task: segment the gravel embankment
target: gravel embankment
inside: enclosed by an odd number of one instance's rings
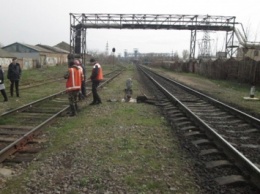
[[[126,103],[120,102],[124,95],[125,82],[127,78],[132,77],[134,82],[133,97],[144,94],[153,97],[141,84],[135,72],[131,68],[103,89],[100,93],[104,103],[99,106],[89,106],[82,108],[80,114],[74,118],[62,118],[55,124],[49,128],[45,134],[47,142],[43,144],[45,150],[36,156],[35,160],[29,164],[20,164],[11,169],[15,171],[11,178],[0,178],[1,194],[7,194],[27,193],[32,194],[53,194],[114,193],[195,193],[205,193],[196,182],[191,159],[181,149],[177,137],[172,133],[172,129],[161,115],[159,108],[146,104]],[[248,94],[231,88],[223,87],[209,80],[192,77],[186,77],[181,74],[175,74],[173,78],[216,97],[245,109],[250,108],[250,112],[259,113],[259,102],[244,102],[241,97]],[[88,98],[84,106],[92,100]],[[170,75],[169,71],[164,74]]]
[[[18,193],[39,194],[56,194],[103,193],[187,193],[203,193],[194,180],[192,168],[187,157],[179,148],[177,138],[174,137],[170,127],[160,113],[158,108],[149,104],[126,103],[120,102],[124,95],[125,82],[128,77],[132,77],[134,81],[133,94],[133,98],[144,93],[148,94],[141,86],[134,74],[133,69],[130,69],[103,89],[100,93],[104,104],[95,106],[88,106],[82,110],[76,118],[62,118],[54,125],[48,129],[46,134],[48,141],[43,145],[47,148],[37,156],[35,160],[28,165],[24,164],[20,165],[17,169],[17,174],[2,184],[2,194]],[[108,102],[111,98],[113,102]]]

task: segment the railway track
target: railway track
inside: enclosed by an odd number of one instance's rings
[[[137,69],[141,71],[142,77],[146,77],[144,81],[160,102],[157,105],[162,107],[163,111],[169,122],[178,131],[174,131],[178,134],[185,149],[189,150],[197,160],[199,176],[206,176],[203,181],[205,188],[207,188],[213,193],[218,193],[218,191],[214,192],[214,190],[227,191],[223,193],[258,193],[260,190],[260,125],[260,120],[214,99],[190,88],[165,77],[139,65]]]
[[[0,115],[0,162],[7,161],[18,161],[20,162],[29,160],[33,157],[23,157],[21,153],[34,153],[38,151],[37,146],[32,144],[37,143],[37,138],[43,129],[57,119],[57,117],[66,115],[69,108],[67,95],[65,90],[49,96],[48,96],[33,102],[27,104],[4,113]],[[103,76],[106,77],[99,87],[100,88],[111,81],[123,71],[121,70],[116,70]],[[82,101],[82,103],[78,105],[82,108],[85,106]],[[15,158],[14,154],[17,154],[19,158]],[[88,92],[87,94],[88,96],[92,93]]]
[[[44,85],[51,84],[49,83],[62,81],[65,79],[63,78],[50,78],[48,79],[44,79],[46,80],[39,81],[32,83],[27,83],[20,85],[19,89],[22,90],[24,90],[30,88],[38,87]]]

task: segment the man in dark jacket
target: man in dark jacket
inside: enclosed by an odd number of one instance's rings
[[[7,77],[10,81],[11,82],[10,89],[10,93],[12,97],[13,95],[13,90],[15,84],[16,93],[16,96],[19,97],[19,82],[22,71],[19,63],[17,63],[17,58],[13,58],[12,61],[13,62],[9,64]]]

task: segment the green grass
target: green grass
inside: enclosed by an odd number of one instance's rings
[[[29,165],[24,173],[8,182],[6,189],[2,191],[3,194],[18,193],[24,193],[23,185],[31,181],[31,177],[36,173],[40,173],[41,166],[48,164],[52,166],[59,164],[61,174],[65,172],[69,174],[75,173],[77,163],[85,164],[87,169],[87,173],[77,172],[78,179],[73,182],[80,188],[92,188],[95,192],[102,193],[112,189],[114,185],[122,188],[130,193],[172,193],[171,188],[176,188],[179,193],[195,193],[196,188],[192,176],[184,172],[187,167],[183,161],[183,157],[178,150],[177,141],[167,123],[159,114],[159,110],[154,106],[146,104],[142,104],[117,102],[107,102],[108,99],[115,97],[121,99],[124,95],[123,90],[125,86],[125,82],[128,77],[134,78],[133,97],[140,95],[139,89],[139,84],[135,78],[133,66],[128,66],[126,71],[118,78],[111,82],[99,92],[104,104],[98,106],[89,106],[81,110],[80,114],[75,118],[63,117],[46,129],[48,137],[45,150],[38,155],[37,160]],[[34,180],[47,188],[49,181],[55,181],[54,177],[59,178],[59,173],[53,172],[51,180]],[[69,193],[73,194],[82,193],[76,189],[72,189]],[[63,156],[59,160],[55,160],[55,155]],[[176,185],[176,181],[181,182],[181,185]]]
[[[32,101],[36,100],[61,91],[65,90],[65,80],[62,79],[61,81],[53,82],[43,85],[35,87],[25,89],[21,89],[23,85],[39,83],[43,82],[49,78],[63,78],[63,76],[67,69],[66,65],[62,66],[47,67],[39,69],[35,69],[23,70],[20,82],[20,98],[12,97],[10,97],[9,87],[9,83],[7,80],[5,84],[7,96],[8,96],[8,102],[3,103],[3,106],[0,106],[0,112],[5,112],[28,103]]]
[[[37,68],[25,70],[22,71],[21,82],[22,84],[26,84],[36,82],[42,81],[46,80],[50,78],[56,78],[63,77],[64,74],[67,68],[67,66],[65,63],[64,65],[54,66],[49,67]]]
[[[38,187],[49,187],[49,181],[56,181],[62,173],[74,174],[78,163],[85,164],[87,169],[87,173],[77,172],[78,179],[71,183],[77,185],[77,189],[73,189],[67,193],[74,194],[82,193],[78,189],[83,188],[91,188],[100,193],[104,193],[116,185],[131,193],[186,193],[195,194],[197,187],[193,178],[192,173],[189,169],[188,161],[183,161],[186,157],[182,155],[177,145],[177,141],[166,121],[159,113],[157,107],[148,104],[126,103],[120,102],[124,95],[125,82],[128,77],[133,78],[133,98],[142,94],[139,89],[140,85],[137,80],[133,65],[127,65],[124,73],[104,87],[99,91],[103,104],[99,106],[90,106],[84,107],[76,118],[63,117],[46,129],[48,140],[45,146],[47,148],[37,156],[37,160],[29,165],[23,173],[7,182],[7,187],[1,191],[2,194],[19,193],[24,193],[23,184],[28,184],[35,173],[43,173],[38,171],[44,165],[48,164],[51,166],[58,164],[62,169],[57,172],[52,172],[51,180],[45,179],[32,182]],[[16,98],[10,100],[16,106],[41,96],[45,96],[64,87],[64,83],[27,90],[30,92],[22,92],[22,98],[17,101]],[[181,73],[181,76],[189,76],[194,78],[212,82],[223,89],[231,90],[231,93],[224,92],[230,96],[234,93],[242,92],[246,92],[246,86],[241,84],[204,78],[194,74],[187,74]],[[28,71],[28,75],[23,75],[26,80],[29,75],[34,77],[27,79],[36,80],[40,80],[45,77],[45,73],[36,76],[38,70]],[[114,67],[103,65],[104,72],[108,72]],[[53,67],[48,73],[59,71],[61,69]],[[108,102],[108,100],[116,98],[118,102]],[[59,160],[55,160],[56,155],[63,156]],[[88,72],[92,69],[88,66]],[[6,120],[0,120],[4,124]],[[236,97],[238,101],[240,96]],[[10,104],[10,107],[15,106]]]
[[[237,81],[232,81],[228,80],[230,81],[218,80],[210,80],[215,83],[217,83],[215,84],[221,86],[219,87],[231,89],[236,91],[245,93],[249,93],[249,91],[251,87],[251,85],[250,84],[235,82]]]
[[[17,120],[15,118],[11,117],[3,117],[5,118],[1,118],[0,123],[2,125],[6,124],[7,123],[13,123]]]
[[[161,71],[166,74],[171,76],[177,80],[181,80],[181,78],[185,78],[186,80],[190,79],[187,85],[191,85],[199,83],[202,83],[202,86],[209,86],[206,89],[199,86],[197,86],[199,90],[208,95],[216,99],[224,102],[232,106],[234,106],[241,110],[246,112],[256,117],[260,117],[260,101],[256,101],[244,100],[244,97],[249,97],[250,90],[252,86],[249,84],[244,83],[240,83],[235,80],[219,80],[211,79],[201,76],[197,74],[189,73],[184,73],[176,72],[158,68],[157,71]],[[258,85],[256,88],[255,97],[260,98],[260,90]]]

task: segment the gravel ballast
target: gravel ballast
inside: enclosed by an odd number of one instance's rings
[[[75,117],[65,117],[58,120],[57,122],[47,129],[45,134],[48,140],[44,145],[45,150],[36,156],[35,160],[28,164],[20,164],[12,178],[8,178],[2,185],[2,194],[19,193],[56,194],[66,193],[70,194],[87,193],[193,193],[203,193],[200,189],[193,177],[193,170],[186,155],[179,149],[177,139],[173,134],[171,128],[161,114],[159,108],[152,105],[141,103],[126,103],[121,101],[124,96],[125,80],[130,77],[133,79],[133,98],[144,93],[151,95],[142,88],[134,71],[133,65],[130,68],[99,92],[103,102],[101,105],[90,106],[86,105],[91,102],[91,97],[84,101],[79,114]]]

